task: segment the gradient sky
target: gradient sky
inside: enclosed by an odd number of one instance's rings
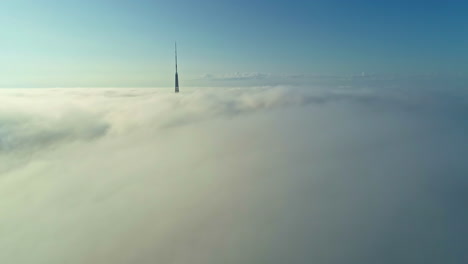
[[[298,76],[349,76],[367,74],[390,76],[436,75],[457,78],[467,76],[468,50],[468,2],[455,0],[441,1],[327,0],[305,1],[248,1],[180,0],[176,1],[122,0],[5,0],[0,3],[0,87],[151,86],[171,86],[173,82],[173,43],[177,39],[179,48],[180,77],[182,86],[225,84],[225,80],[251,81],[274,75],[276,79]]]

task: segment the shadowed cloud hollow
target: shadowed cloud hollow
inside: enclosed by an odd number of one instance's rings
[[[0,263],[32,263],[56,264],[69,263],[320,263],[463,263],[468,261],[466,252],[468,214],[465,209],[468,168],[466,161],[468,150],[467,93],[460,90],[447,91],[414,89],[399,90],[365,89],[326,90],[279,87],[218,89],[187,89],[176,95],[165,89],[3,89],[0,97]]]

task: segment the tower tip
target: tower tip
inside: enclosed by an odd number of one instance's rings
[[[177,44],[175,40],[175,93],[178,93],[179,91],[179,87],[178,74],[177,55]]]

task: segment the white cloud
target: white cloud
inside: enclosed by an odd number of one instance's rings
[[[443,92],[414,90],[385,91],[378,89],[352,90],[332,90],[258,87],[222,89],[190,89],[176,95],[166,89],[20,89],[2,90],[0,96],[0,263],[292,263],[458,263],[467,256],[462,247],[466,242],[468,216],[464,209],[467,168],[465,161],[467,154],[466,92],[460,91]]]
[[[225,74],[221,75],[207,74],[203,75],[203,79],[215,80],[230,81],[234,81],[255,80],[259,80],[268,78],[273,75],[269,73],[248,72],[236,72],[234,73]]]

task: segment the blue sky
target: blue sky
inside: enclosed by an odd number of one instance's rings
[[[199,1],[61,0],[7,0],[0,3],[0,31],[2,38],[0,45],[0,87],[151,86],[171,86],[173,81],[173,41],[178,40],[181,84],[186,86],[207,85],[227,85],[234,80],[236,84],[260,84],[270,82],[280,83],[303,78],[305,82],[318,76],[330,78],[348,76],[406,76],[438,76],[439,80],[465,78],[468,74],[465,66],[468,62],[468,4],[463,1],[450,0],[446,1],[321,0],[313,1],[217,1],[211,0]]]

